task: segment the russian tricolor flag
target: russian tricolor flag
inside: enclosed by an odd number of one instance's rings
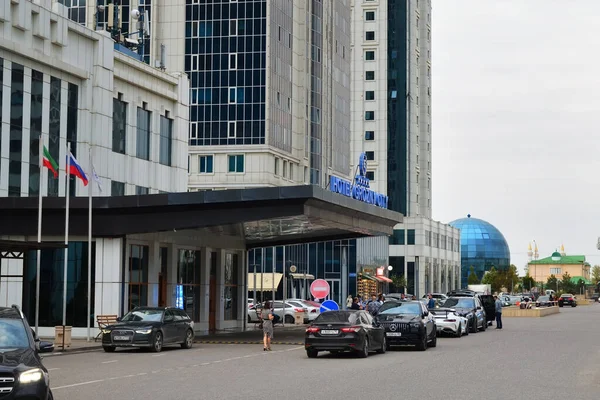
[[[89,181],[87,176],[73,155],[69,152],[69,154],[67,157],[67,164],[69,165],[69,169],[67,172],[67,174],[73,175],[77,177],[82,180],[84,186],[87,186]]]

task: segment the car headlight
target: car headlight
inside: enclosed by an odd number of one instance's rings
[[[137,330],[135,332],[139,334],[149,334],[153,331],[152,330],[151,328],[147,329],[143,329]]]
[[[19,382],[24,384],[29,383],[40,381],[44,376],[44,372],[40,369],[35,369],[29,370],[24,372],[20,374],[19,378]]]
[[[111,332],[112,331],[107,329],[103,329],[101,330],[103,334],[110,334]]]

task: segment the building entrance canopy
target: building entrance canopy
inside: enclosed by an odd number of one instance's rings
[[[335,240],[372,236],[387,236],[392,234],[394,225],[402,222],[402,214],[361,202],[326,190],[319,186],[301,186],[214,191],[93,198],[93,237],[119,237],[136,234],[192,230],[213,235],[233,236],[242,239],[247,249],[288,244]],[[37,198],[10,198],[0,198],[0,236],[33,236],[37,234]],[[64,230],[65,198],[43,198],[43,236],[63,236]],[[88,199],[83,197],[70,199],[70,235],[75,236],[87,236]]]

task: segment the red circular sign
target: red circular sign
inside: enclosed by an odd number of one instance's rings
[[[326,298],[329,294],[330,290],[330,286],[328,282],[322,279],[318,279],[314,281],[313,281],[310,287],[310,291],[312,296],[316,299],[322,299]]]

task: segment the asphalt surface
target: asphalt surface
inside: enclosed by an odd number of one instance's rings
[[[137,351],[119,351],[111,354],[98,351],[82,354],[47,356],[43,361],[49,369],[55,399],[84,400],[104,400],[108,398],[141,399],[272,399],[303,400],[311,398],[326,399],[436,399],[522,399],[545,398],[577,400],[597,399],[600,387],[600,348],[597,344],[600,330],[600,304],[582,307],[561,309],[560,314],[542,318],[504,318],[504,330],[492,329],[460,338],[439,338],[438,347],[419,352],[408,348],[360,359],[345,355],[333,356],[326,353],[315,359],[308,359],[302,346],[283,345],[273,346],[273,352],[262,352],[262,345],[195,344],[191,350],[167,349],[159,354]]]

